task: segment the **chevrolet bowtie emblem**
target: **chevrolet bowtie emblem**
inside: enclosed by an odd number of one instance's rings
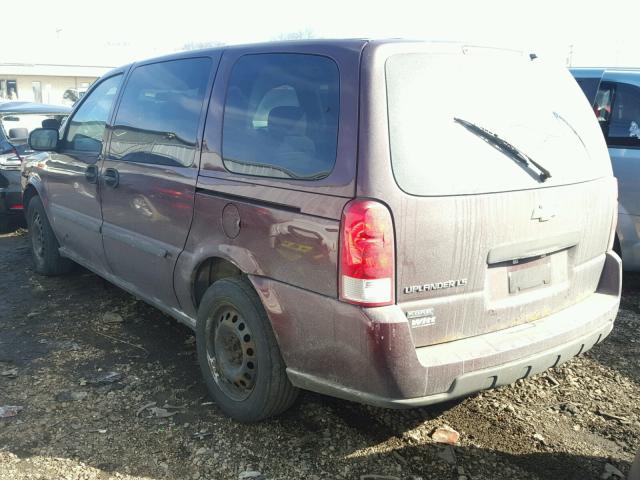
[[[542,205],[539,205],[534,208],[531,218],[533,220],[537,220],[540,222],[545,222],[551,219],[556,216],[556,212],[552,209],[547,207],[546,208]]]

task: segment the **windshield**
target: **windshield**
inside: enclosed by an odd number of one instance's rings
[[[587,101],[569,73],[546,67],[539,61],[510,52],[485,52],[481,49],[471,49],[459,54],[408,53],[391,56],[386,62],[386,72],[391,160],[396,181],[403,190],[414,195],[452,195],[482,193],[538,188],[589,180],[611,173],[606,147]],[[538,176],[532,175],[530,166],[539,173],[552,172],[552,176],[540,182]],[[488,134],[474,135],[469,129],[470,125],[480,126]],[[520,156],[528,162],[509,161],[505,154]],[[486,141],[493,133],[499,136],[496,140]]]

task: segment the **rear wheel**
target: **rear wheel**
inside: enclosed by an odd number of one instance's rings
[[[287,377],[284,364],[267,316],[257,294],[249,284],[241,278],[232,277],[220,280],[211,285],[204,295],[199,308],[196,336],[199,363],[209,391],[222,411],[234,419],[244,422],[255,422],[281,413],[291,406],[297,397],[298,390],[292,385]]]
[[[35,269],[38,273],[49,276],[61,275],[70,271],[73,266],[73,262],[59,255],[59,245],[46,216],[42,202],[38,196],[34,196],[29,202],[27,210],[27,217],[30,239],[32,255]]]

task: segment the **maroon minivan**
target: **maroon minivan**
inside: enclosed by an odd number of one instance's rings
[[[30,144],[37,152],[24,167],[24,194],[36,271],[46,275],[64,274],[75,261],[196,330],[199,359],[206,384],[220,409],[240,421],[254,421],[278,414],[293,404],[299,388],[384,407],[425,406],[516,381],[557,365],[591,348],[609,334],[620,303],[620,259],[612,252],[617,189],[601,132],[586,100],[568,72],[519,52],[449,43],[396,41],[333,40],[273,43],[189,52],[143,61],[111,71],[93,85],[60,130],[39,129],[31,133]]]

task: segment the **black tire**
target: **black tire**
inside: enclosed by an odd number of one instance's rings
[[[196,333],[198,358],[204,379],[211,395],[221,410],[227,415],[241,422],[256,422],[282,413],[292,405],[297,397],[298,391],[290,382],[285,371],[285,366],[268,318],[258,295],[247,281],[239,277],[230,277],[215,282],[206,291],[199,306]]]
[[[54,233],[49,223],[41,200],[38,196],[34,196],[29,202],[27,209],[27,218],[32,256],[33,261],[36,272],[48,276],[62,275],[70,271],[73,267],[73,262],[70,260],[61,256],[59,252],[59,245]]]
[[[4,233],[8,233],[10,232],[11,222],[11,218],[6,215],[0,215],[0,234]]]

